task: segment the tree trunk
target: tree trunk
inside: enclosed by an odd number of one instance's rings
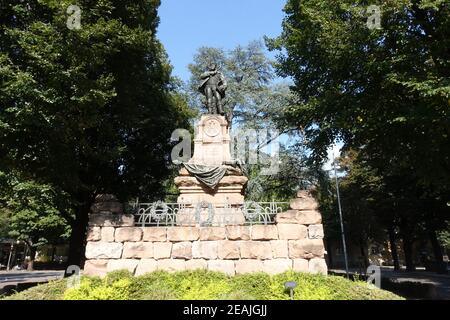
[[[410,238],[408,237],[403,237],[403,247],[405,258],[406,271],[408,271],[410,272],[415,270],[415,268],[413,260],[413,244]]]
[[[444,261],[442,249],[437,238],[436,233],[434,230],[430,230],[429,233],[430,241],[433,249],[435,260],[437,263],[441,263]]]
[[[391,253],[394,265],[394,270],[399,272],[400,268],[399,258],[398,254],[396,241],[395,234],[394,230],[391,228],[389,228],[388,231]]]
[[[55,261],[56,250],[56,246],[54,244],[52,247],[52,255],[51,262],[54,263]]]
[[[77,211],[75,220],[71,227],[72,228],[69,243],[69,254],[67,264],[67,266],[75,265],[81,268],[83,267],[84,261],[85,247],[86,233],[88,222],[88,216],[90,209],[91,201],[86,201],[84,205],[80,206]]]
[[[360,239],[360,251],[362,259],[362,266],[365,270],[364,271],[368,268],[369,262],[369,260],[367,252],[367,243],[362,239]]]
[[[27,266],[27,271],[33,271],[34,269],[34,263],[36,255],[37,250],[36,249],[34,246],[30,246],[30,259]]]

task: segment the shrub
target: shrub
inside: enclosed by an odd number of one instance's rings
[[[231,277],[218,272],[198,271],[170,273],[159,271],[134,278],[128,271],[119,271],[108,274],[104,279],[93,277],[81,277],[80,287],[67,289],[65,279],[36,287],[10,297],[10,299],[46,299],[87,300],[186,300],[283,300],[290,299],[290,295],[283,285],[288,281],[296,281],[298,285],[294,292],[294,300],[330,300],[401,299],[401,297],[386,291],[377,289],[369,289],[364,282],[353,282],[341,277],[317,275],[298,273],[292,271],[273,276],[263,273],[248,274]]]
[[[221,273],[197,270],[193,271],[180,272],[171,274],[160,271],[135,278],[132,296],[137,299],[146,299],[154,298],[159,299],[165,297],[172,299],[185,300],[212,300],[219,299],[221,295],[230,292],[229,280],[227,276]]]
[[[4,298],[6,300],[62,300],[64,292],[67,288],[67,283],[65,279],[60,280],[52,281],[45,284],[41,284],[24,291],[15,294]]]
[[[132,274],[126,271],[117,271],[107,275],[103,280],[96,278],[82,277],[79,287],[76,287],[67,289],[64,293],[64,300],[126,300],[130,299],[131,286],[133,282],[132,278]]]

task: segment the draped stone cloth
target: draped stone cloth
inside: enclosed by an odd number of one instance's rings
[[[225,175],[228,169],[224,166],[209,166],[194,164],[182,163],[188,172],[196,177],[199,181],[203,183],[211,189],[215,189],[219,183]]]

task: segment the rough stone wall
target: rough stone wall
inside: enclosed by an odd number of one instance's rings
[[[230,275],[252,272],[266,272],[272,274],[281,273],[291,269],[295,271],[327,274],[327,267],[324,257],[323,231],[321,215],[317,210],[317,204],[307,192],[301,191],[296,199],[291,202],[291,210],[278,214],[274,225],[206,227],[134,227],[134,216],[122,214],[122,206],[111,197],[99,200],[93,207],[88,229],[84,274],[102,276],[111,271],[125,269],[130,271],[136,275],[140,275],[158,270],[175,271],[201,269],[223,272]]]

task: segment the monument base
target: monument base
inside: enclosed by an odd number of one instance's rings
[[[194,177],[190,176],[180,176],[175,178],[175,182],[180,192],[177,202],[185,204],[195,204],[203,202],[211,203],[215,205],[223,205],[227,204],[232,205],[242,205],[244,202],[244,188],[249,179],[244,176],[225,176],[219,183],[217,187],[213,190],[205,186]]]
[[[245,224],[245,218],[239,208],[244,204],[244,193],[248,179],[244,174],[238,162],[232,159],[231,154],[229,127],[225,117],[217,115],[203,115],[196,128],[194,152],[192,159],[179,171],[179,176],[175,178],[175,183],[180,193],[177,203],[185,206],[186,210],[178,212],[177,225],[187,225],[207,223],[215,225],[240,225]],[[214,209],[206,209],[210,203]]]
[[[172,224],[142,227],[136,220],[137,216],[123,214],[123,206],[113,197],[98,197],[89,217],[89,228],[87,236],[86,257],[83,274],[103,277],[109,272],[125,269],[138,276],[160,270],[172,272],[197,269],[222,272],[232,276],[236,274],[263,272],[275,274],[291,271],[327,274],[327,267],[325,259],[324,234],[321,215],[318,209],[318,204],[307,191],[301,191],[296,199],[291,201],[290,210],[276,214],[275,223],[268,224],[211,226],[193,225]],[[200,213],[200,221],[207,220],[209,211],[202,207]],[[181,209],[181,213],[187,214]]]
[[[177,215],[177,225],[191,226],[209,222],[215,225],[240,225],[245,224],[245,219],[243,213],[239,209],[244,203],[244,194],[245,186],[248,181],[248,177],[235,175],[223,177],[216,188],[213,190],[205,186],[194,177],[185,175],[175,178],[175,182],[180,192],[177,203],[187,205],[184,213],[182,209]],[[214,207],[214,211],[212,221],[209,221],[211,215],[208,211],[208,203]],[[195,210],[201,211],[197,213],[198,217],[195,217]]]

